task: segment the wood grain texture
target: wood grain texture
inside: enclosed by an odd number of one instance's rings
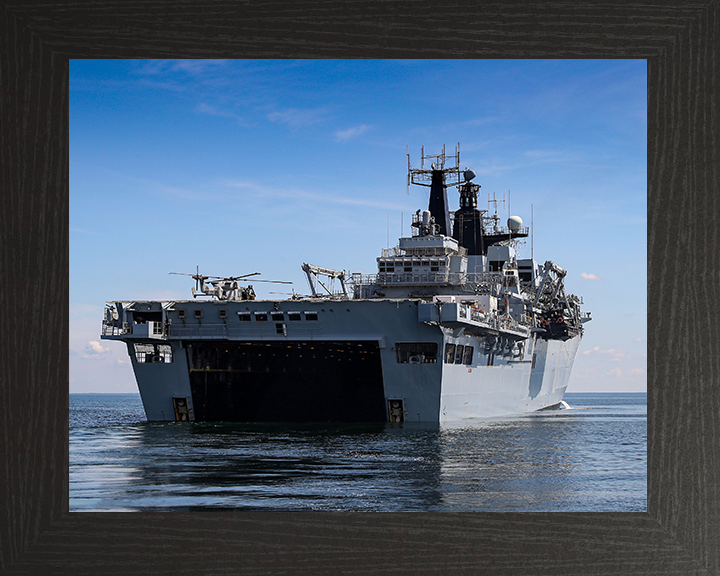
[[[669,574],[720,574],[720,341],[716,310],[720,254],[717,222],[720,155],[720,24],[717,0],[698,2],[523,2],[333,1],[329,2],[174,0],[65,2],[61,4],[12,0],[0,5],[0,181],[3,203],[0,213],[0,407],[0,572],[4,574],[405,574]],[[649,79],[648,196],[648,512],[631,514],[499,514],[167,513],[106,514],[68,513],[68,58],[264,57],[493,58],[647,58]]]

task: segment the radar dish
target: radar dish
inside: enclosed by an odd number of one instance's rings
[[[513,232],[518,232],[522,227],[523,223],[522,219],[518,216],[512,216],[508,218],[507,223],[508,228]]]

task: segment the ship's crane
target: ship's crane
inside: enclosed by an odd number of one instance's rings
[[[336,296],[318,277],[320,275],[328,277],[333,280],[337,278],[340,282],[342,289],[343,297],[350,298],[345,280],[345,271],[341,271],[313,265],[304,262],[301,269],[306,273],[313,297],[325,297],[325,295],[320,293],[316,290],[315,282],[319,283],[327,292],[330,297]]]

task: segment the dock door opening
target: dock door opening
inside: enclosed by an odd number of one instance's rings
[[[388,408],[389,422],[404,422],[404,404],[402,399],[388,399]]]

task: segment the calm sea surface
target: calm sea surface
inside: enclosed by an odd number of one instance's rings
[[[307,425],[146,423],[139,394],[70,394],[70,511],[183,511],[215,509],[361,511],[646,511],[647,449],[647,394],[565,394],[570,409],[505,419],[475,421],[454,427],[404,424],[386,425]]]

